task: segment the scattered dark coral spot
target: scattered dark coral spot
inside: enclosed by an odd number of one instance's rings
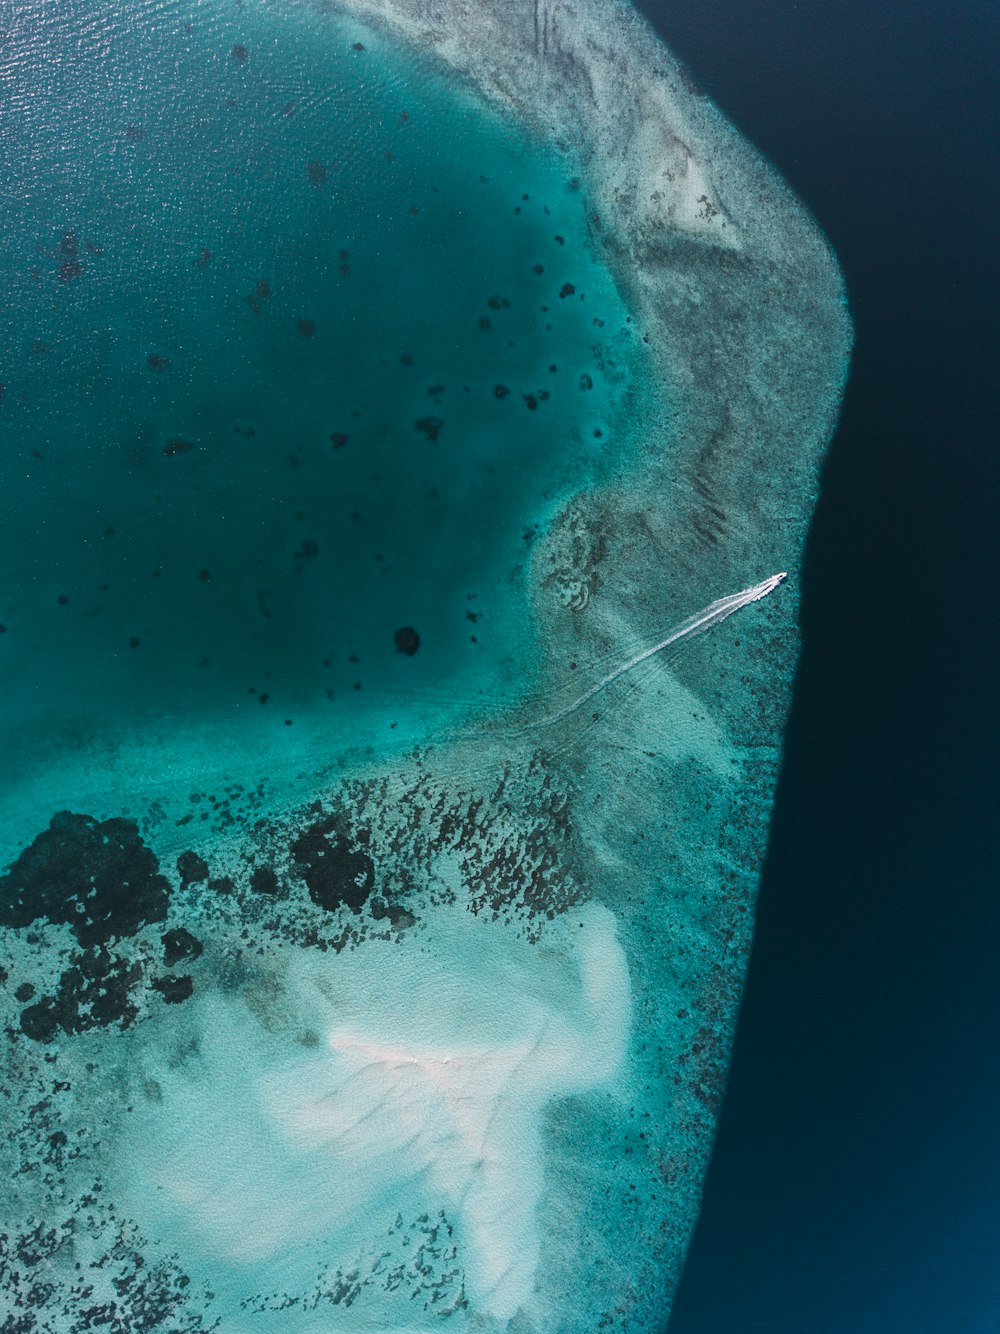
[[[119,818],[99,822],[92,817],[64,811],[54,816],[49,826],[18,857],[0,881],[0,923],[20,928],[40,918],[71,926],[80,944],[88,945],[134,934],[146,923],[165,919],[171,890],[152,851],[144,843],[134,822]]]
[[[177,859],[177,867],[182,887],[205,882],[208,878],[209,870],[207,863],[200,855],[193,851],[189,850],[180,854]]]
[[[258,866],[253,869],[251,876],[251,887],[255,892],[270,895],[278,894],[279,884],[275,871],[270,866]]]
[[[503,308],[509,308],[511,304],[510,300],[504,297],[498,295],[494,295],[489,298],[487,303],[490,308],[494,310],[499,310]]]
[[[363,52],[365,48],[364,44],[359,41],[354,43],[352,49],[358,52]]]
[[[163,448],[163,452],[165,456],[171,457],[189,452],[189,451],[194,448],[193,443],[182,438],[171,438]]]
[[[322,188],[325,183],[327,174],[326,167],[318,161],[310,161],[307,165],[307,172],[310,182],[316,188]]]
[[[245,64],[248,59],[248,51],[245,45],[241,44],[235,44],[231,51],[232,58],[239,64]]]
[[[506,385],[498,383],[494,385],[493,394],[497,399],[502,399],[509,395],[510,390]]]
[[[564,283],[559,293],[559,298],[565,298],[574,294],[576,290],[574,284],[568,282]]]
[[[199,957],[203,952],[203,945],[201,941],[185,928],[179,927],[164,933],[161,938],[164,949],[164,963],[167,968],[173,968],[175,964],[185,959],[193,959]]]
[[[124,133],[126,140],[133,143],[140,142],[145,136],[145,130],[141,127],[134,124],[127,124],[124,129]]]
[[[299,336],[309,338],[313,337],[315,333],[315,323],[312,319],[306,318],[299,318],[296,323],[296,329]]]
[[[58,1031],[58,1023],[49,1005],[43,1003],[39,1003],[28,1007],[21,1012],[20,1021],[22,1031],[25,1035],[33,1040],[44,1043],[49,1043],[54,1039]]]
[[[403,352],[400,356],[400,362],[403,366],[410,367],[413,363],[413,356],[408,352]]]
[[[147,358],[147,365],[150,370],[160,370],[168,368],[171,364],[170,359],[164,356],[156,354],[149,354]]]
[[[63,281],[70,281],[81,276],[84,271],[83,267],[79,262],[79,244],[75,231],[69,230],[62,234],[59,249],[60,261],[58,271],[59,278]]]
[[[269,282],[265,279],[260,279],[255,286],[255,296],[262,299],[268,299],[271,294]]]
[[[590,391],[593,387],[593,382],[592,378],[588,373],[584,372],[579,376],[579,387],[581,391]]]
[[[444,423],[443,419],[432,416],[427,416],[417,420],[414,424],[415,427],[426,435],[429,441],[433,441],[437,440],[443,427]]]
[[[408,656],[413,656],[418,650],[420,646],[420,637],[417,631],[410,625],[396,630],[394,636],[394,641],[398,651]]]
[[[348,442],[350,437],[347,433],[341,432],[333,432],[330,436],[331,442],[335,450],[343,448]]]
[[[210,263],[213,257],[213,252],[209,249],[202,247],[200,251],[199,256],[193,263],[196,268],[203,269]]]
[[[171,1004],[181,1003],[193,995],[194,985],[191,975],[175,975],[169,974],[163,977],[152,979],[149,985],[161,994],[165,1002]]]
[[[536,410],[538,406],[538,400],[534,394],[529,393],[527,394],[523,394],[522,397],[528,409],[532,411]]]
[[[60,976],[57,994],[45,997],[21,1012],[21,1027],[26,1036],[43,1043],[51,1042],[60,1029],[67,1034],[74,1034],[116,1023],[125,1028],[138,1016],[138,1009],[133,999],[134,990],[142,980],[142,966],[114,955],[102,946],[95,946],[78,954]]]
[[[374,887],[374,864],[366,852],[352,845],[343,831],[338,828],[335,817],[330,816],[304,829],[291,845],[292,856],[306,884],[312,901],[318,906],[332,912],[345,905],[358,914]]]

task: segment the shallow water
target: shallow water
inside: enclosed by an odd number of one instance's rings
[[[50,744],[120,744],[154,726],[225,722],[224,732],[281,748],[286,725],[387,744],[418,700],[424,729],[467,701],[509,699],[530,670],[532,633],[524,583],[525,557],[559,499],[622,458],[620,399],[633,341],[628,314],[609,274],[590,251],[582,201],[557,157],[461,97],[429,69],[358,27],[296,11],[93,3],[17,24],[4,52],[5,132],[11,182],[3,218],[3,297],[5,572],[1,612],[7,781],[36,765],[40,717]]]
[[[3,616],[5,761],[0,898],[3,1085],[11,1110],[0,1170],[15,1183],[2,1220],[0,1291],[12,1316],[41,1307],[58,1334],[101,1316],[137,1329],[288,1330],[424,1331],[445,1322],[485,1334],[655,1330],[668,1307],[697,1207],[742,979],[794,651],[795,572],[817,461],[835,414],[850,337],[836,265],[809,219],[623,4],[474,5],[441,19],[406,1],[350,0],[374,25],[302,7],[60,11],[58,21],[19,13],[5,44],[16,190],[9,214],[5,490],[11,546]]]

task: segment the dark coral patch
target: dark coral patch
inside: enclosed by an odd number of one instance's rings
[[[189,452],[189,451],[194,448],[193,443],[182,438],[171,438],[164,447],[163,452],[165,456],[171,457]]]
[[[352,843],[342,830],[338,828],[335,817],[330,816],[304,829],[291,845],[292,856],[306,884],[312,901],[320,907],[332,912],[344,905],[358,914],[374,888],[375,874],[374,863],[367,853]]]
[[[83,274],[84,270],[78,259],[79,245],[77,237],[74,231],[70,230],[63,233],[59,248],[59,255],[60,259],[58,271],[59,277],[62,281],[69,281],[79,277]]]
[[[331,442],[335,450],[343,448],[349,442],[349,434],[342,432],[333,432],[330,436]]]
[[[261,865],[254,868],[251,874],[251,888],[256,892],[271,895],[278,894],[279,884],[275,871],[270,867]]]
[[[299,336],[310,338],[314,336],[315,332],[315,323],[312,319],[306,318],[301,318],[297,320],[296,327]]]
[[[168,975],[151,980],[150,986],[161,994],[165,1002],[171,1004],[181,1003],[193,994],[194,986],[192,977],[188,975]]]
[[[424,433],[427,437],[429,441],[437,441],[444,424],[444,420],[440,418],[432,416],[427,416],[417,420],[414,424],[416,428]]]
[[[142,967],[111,953],[103,947],[95,947],[80,953],[61,975],[56,995],[46,996],[20,1013],[21,1029],[27,1037],[43,1043],[51,1042],[60,1030],[69,1035],[115,1024],[125,1028],[139,1015],[133,999],[134,991],[142,979]]]
[[[418,650],[420,646],[420,637],[417,631],[410,625],[396,630],[394,636],[394,641],[398,651],[408,656],[413,656]]]
[[[203,952],[203,946],[201,941],[185,928],[178,927],[163,934],[162,939],[164,950],[164,963],[167,968],[171,968],[181,960],[198,958]]]
[[[209,875],[209,869],[205,860],[197,853],[189,850],[179,854],[177,861],[177,868],[180,878],[182,887],[205,882]]]
[[[82,946],[135,934],[146,923],[165,919],[171,890],[152,851],[144,843],[134,822],[121,818],[100,822],[89,816],[63,811],[54,816],[50,824],[19,856],[0,880],[0,924],[21,928],[40,918],[70,925]]]
[[[21,1012],[20,1020],[22,1032],[33,1040],[45,1043],[51,1042],[56,1036],[59,1026],[50,1004],[39,1003],[28,1007]]]

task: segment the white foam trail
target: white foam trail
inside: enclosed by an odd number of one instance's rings
[[[572,714],[609,685],[648,659],[671,646],[710,630],[736,611],[767,596],[787,578],[787,572],[779,572],[753,586],[715,601],[683,622],[658,643],[640,652],[604,676],[574,701],[557,712],[537,721],[528,724],[521,730],[528,731],[551,725]]]

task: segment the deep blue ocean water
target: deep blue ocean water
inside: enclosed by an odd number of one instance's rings
[[[670,1326],[670,1334],[984,1334],[1000,1329],[1000,923],[997,647],[1000,379],[997,375],[1000,17],[989,3],[729,3],[646,2],[641,7],[709,93],[783,172],[825,229],[845,270],[858,341],[841,421],[827,461],[805,569],[802,654],[745,1001],[703,1210]]]

